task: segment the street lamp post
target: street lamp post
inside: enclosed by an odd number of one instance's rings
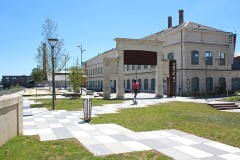
[[[85,51],[87,51],[82,49],[82,43],[81,46],[76,46],[80,48],[81,56],[81,73],[82,71],[81,76],[83,73],[82,60],[82,53]],[[82,94],[82,81],[81,83],[81,96]]]
[[[66,90],[66,68],[67,62],[69,59],[69,54],[65,54],[64,57],[65,55],[65,92]]]
[[[51,52],[52,66],[52,110],[54,110],[55,106],[54,102],[55,100],[55,80],[54,65],[54,48],[56,45],[58,41],[58,39],[51,38],[49,39],[48,40],[48,41],[51,47]]]

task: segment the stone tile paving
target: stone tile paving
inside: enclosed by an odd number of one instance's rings
[[[41,141],[44,141],[62,139],[75,138],[90,151],[93,155],[98,156],[123,153],[137,151],[144,151],[153,149],[177,160],[240,160],[240,149],[204,138],[173,129],[143,132],[135,132],[121,126],[114,124],[100,124],[92,125],[87,123],[79,118],[83,118],[83,111],[70,112],[63,110],[53,111],[49,111],[45,108],[30,108],[28,100],[24,98],[23,117],[24,135],[39,135]],[[103,107],[93,107],[93,116],[98,116],[95,114],[116,113],[121,108],[125,108],[140,107],[161,102],[167,102],[173,100],[177,101],[181,100],[177,98],[171,99],[168,98],[164,99],[155,99],[139,99],[139,105],[131,105],[132,101],[127,101],[122,104],[110,105],[106,105]],[[188,99],[182,99],[185,101],[192,101]]]

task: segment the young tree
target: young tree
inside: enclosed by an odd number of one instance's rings
[[[38,66],[36,69],[35,67],[32,71],[31,75],[33,79],[34,83],[35,81],[36,93],[36,98],[37,96],[37,91],[38,83],[42,82],[44,78],[44,74],[43,70],[41,70]]]
[[[43,40],[40,44],[37,50],[38,50],[37,54],[35,56],[35,60],[37,61],[38,65],[42,67],[44,71],[51,75],[52,71],[52,58],[54,58],[54,71],[57,72],[61,71],[64,67],[66,63],[66,60],[64,55],[66,55],[66,49],[64,49],[64,42],[62,38],[59,38],[58,30],[57,25],[54,21],[49,18],[47,18],[45,22],[42,26],[42,34],[44,39]],[[54,57],[52,57],[51,52],[51,47],[48,41],[49,38],[56,38],[59,40],[58,41],[54,49]],[[70,57],[68,57],[67,61],[69,61]]]
[[[79,65],[78,59],[77,57],[76,64],[70,68],[69,72],[69,76],[70,82],[75,93],[78,93],[80,88],[82,85],[82,84],[84,81],[82,68]]]

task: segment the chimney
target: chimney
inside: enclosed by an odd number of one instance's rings
[[[181,24],[185,21],[184,20],[183,14],[184,10],[179,10],[179,24]]]
[[[171,28],[172,26],[172,17],[170,16],[168,16],[168,28]]]

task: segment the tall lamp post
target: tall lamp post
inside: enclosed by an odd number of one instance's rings
[[[65,55],[65,92],[66,90],[66,73],[67,67],[66,69],[67,62],[70,58],[69,59],[69,54],[65,54],[64,57]]]
[[[55,106],[54,102],[55,100],[55,77],[54,68],[55,70],[54,65],[54,47],[57,45],[58,39],[57,39],[52,38],[48,39],[48,41],[51,47],[51,53],[52,67],[52,110],[54,110]]]
[[[82,53],[85,51],[87,51],[82,49],[82,43],[81,46],[76,46],[80,48],[81,56],[81,71],[83,74],[83,70],[82,67],[83,69],[82,64]],[[81,83],[81,96],[82,94],[82,81]]]

